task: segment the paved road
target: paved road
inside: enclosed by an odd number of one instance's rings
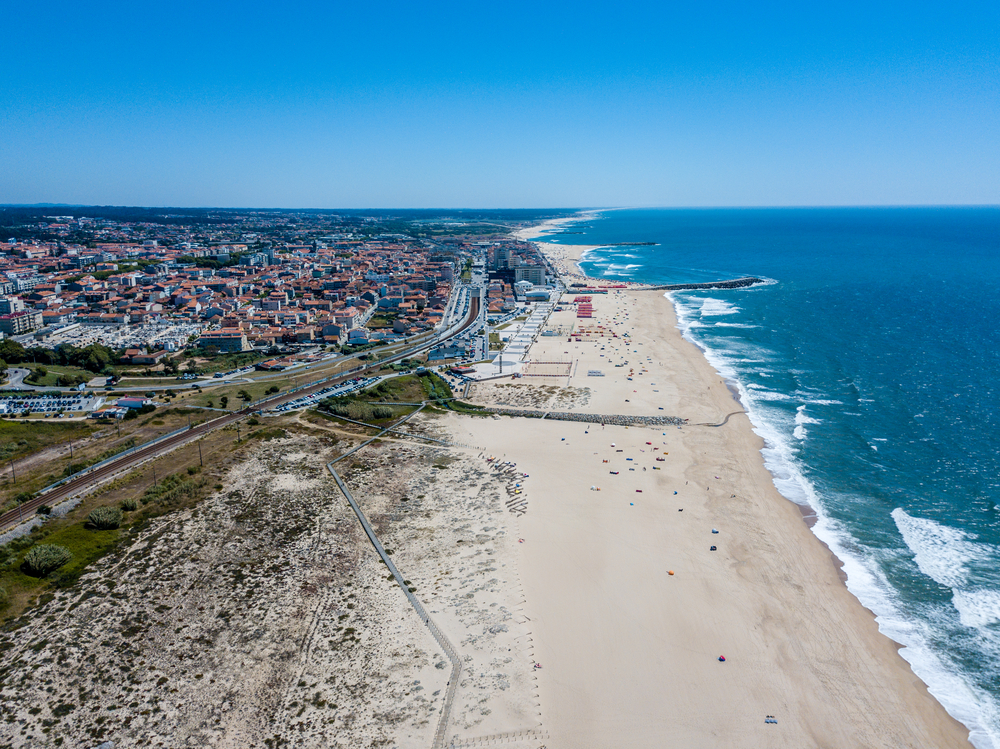
[[[403,359],[430,348],[439,342],[455,336],[474,323],[478,312],[478,299],[472,307],[468,318],[460,324],[446,330],[441,335],[404,349],[387,358],[335,376],[326,377],[292,392],[282,393],[259,402],[252,408],[246,408],[204,423],[165,439],[145,444],[132,451],[71,477],[63,483],[33,498],[11,511],[0,516],[0,531],[16,524],[29,517],[43,504],[53,506],[69,497],[80,494],[90,489],[93,485],[149,459],[188,443],[214,430],[234,423],[259,410],[280,405],[334,384],[356,377],[360,377],[370,370],[376,370],[385,364]]]
[[[31,390],[48,389],[30,385],[24,383],[24,378],[30,373],[30,369],[15,367],[8,367],[8,381],[3,387],[6,389],[16,389]]]

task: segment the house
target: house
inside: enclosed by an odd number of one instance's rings
[[[117,399],[115,405],[120,408],[133,409],[140,409],[146,406],[153,405],[153,401],[148,398],[136,396],[134,397],[130,396]]]
[[[149,354],[141,353],[132,357],[130,363],[134,364],[151,365],[157,365],[163,358],[167,356],[168,352],[164,350],[160,350]]]
[[[88,417],[94,419],[110,418],[123,419],[129,409],[125,407],[110,406],[103,409],[93,411]]]
[[[198,338],[197,345],[202,348],[213,346],[224,353],[249,351],[251,347],[243,330],[236,328],[225,328],[217,331],[205,332]]]
[[[366,329],[360,328],[349,330],[348,341],[351,345],[361,345],[369,343],[369,333]]]

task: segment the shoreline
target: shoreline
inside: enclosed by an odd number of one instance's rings
[[[718,624],[758,659],[744,686],[799,706],[793,733],[760,734],[731,723],[707,695],[728,696],[739,704],[757,699],[728,693],[701,661],[638,637],[629,644],[687,678],[687,689],[704,692],[709,702],[699,701],[675,685],[643,682],[646,666],[629,649],[617,652],[636,673],[624,673],[721,722],[714,728],[686,725],[683,715],[672,718],[684,727],[673,744],[653,743],[658,717],[646,717],[650,741],[638,740],[630,745],[723,746],[861,746],[925,745],[969,746],[967,728],[949,715],[899,653],[900,645],[879,631],[874,615],[847,589],[842,560],[811,529],[817,512],[780,495],[762,457],[763,439],[737,417],[722,420],[737,405],[744,412],[737,383],[730,383],[713,368],[703,349],[680,332],[672,296],[621,290],[593,302],[600,313],[586,323],[628,332],[629,365],[642,370],[623,382],[616,369],[600,380],[577,376],[567,379],[568,389],[588,389],[588,402],[581,410],[608,413],[611,401],[620,409],[657,409],[656,403],[671,404],[663,414],[689,418],[690,426],[656,436],[686,461],[679,474],[655,463],[640,477],[647,482],[656,476],[652,495],[638,493],[618,511],[604,506],[610,486],[600,493],[574,495],[573,481],[620,482],[599,465],[591,469],[589,448],[567,461],[565,440],[591,442],[596,426],[577,435],[584,425],[532,424],[534,455],[552,460],[554,467],[534,466],[532,476],[542,476],[546,496],[575,495],[575,500],[552,500],[522,520],[524,534],[538,533],[566,549],[585,542],[593,547],[588,553],[613,566],[633,551],[600,534],[626,522],[631,509],[656,498],[671,502],[671,495],[656,488],[670,475],[674,484],[707,483],[703,504],[686,499],[685,516],[665,515],[656,505],[642,511],[650,527],[628,532],[648,535],[653,549],[682,549],[706,588],[685,592],[684,611],[660,610],[656,601],[624,600],[621,607],[656,610],[661,626],[696,644],[705,638],[682,620],[685,611],[711,611],[724,619]],[[610,686],[588,682],[588,663],[579,664],[562,652],[552,629],[545,638],[534,635],[541,655],[561,667],[559,680],[545,686],[547,671],[540,674],[544,721],[553,737],[565,735],[569,745],[601,746],[612,740],[603,705],[574,710],[565,700],[562,669],[573,670],[574,694]],[[576,627],[550,598],[556,597],[572,613],[576,604],[553,590],[550,568],[572,575],[551,552],[531,546],[524,565],[527,606],[540,622]],[[720,545],[730,566],[709,572],[701,569],[703,545],[673,528],[677,519],[701,516],[718,525],[731,525],[734,516],[744,519],[757,533],[739,535],[733,527],[722,529],[737,551]],[[621,346],[624,339],[599,338],[569,345],[564,338],[537,341],[532,354],[577,355],[578,370],[587,373],[584,358],[601,363],[598,352]],[[533,240],[561,274],[592,282],[577,266],[588,245],[560,245]],[[650,429],[617,427],[614,439],[638,462],[651,442]],[[634,580],[635,569],[626,569],[617,585],[654,599],[660,592]],[[717,611],[723,606],[705,591],[725,589],[740,613],[735,619]],[[520,453],[528,461],[514,429],[501,440],[509,455]],[[641,381],[661,383],[653,397],[638,396]],[[786,660],[789,647],[823,665]],[[605,588],[599,600],[606,606],[621,595],[615,588]],[[714,483],[721,478],[733,489],[716,497]],[[758,621],[749,634],[738,631],[738,620]],[[599,530],[574,515],[579,511],[594,515]],[[571,309],[557,320],[564,325],[575,325]],[[654,540],[658,533],[672,536],[666,547]],[[631,687],[615,678],[612,686],[631,693]],[[784,638],[760,633],[775,625]],[[694,422],[723,423],[719,428],[696,427]],[[890,711],[871,707],[878,702],[895,705]],[[507,418],[493,428],[507,433]],[[567,221],[545,222],[551,231]],[[544,436],[556,441],[547,445],[535,443]],[[604,662],[606,669],[619,670],[617,662]],[[599,578],[605,571],[599,566],[589,571]],[[647,351],[664,359],[645,361]],[[632,699],[641,703],[647,698],[632,692]],[[779,716],[784,727],[792,716]],[[620,460],[612,453],[601,460]],[[648,570],[657,578],[663,570]]]

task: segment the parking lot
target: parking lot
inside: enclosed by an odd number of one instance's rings
[[[86,325],[63,332],[57,332],[46,338],[45,345],[52,347],[62,344],[70,344],[77,347],[84,347],[92,343],[100,343],[111,348],[139,348],[150,345],[156,348],[178,348],[186,345],[189,336],[199,334],[206,326],[202,324],[177,324],[166,322],[137,325]]]
[[[77,395],[67,394],[56,396],[25,394],[27,395],[4,396],[0,397],[0,415],[5,415],[29,412],[35,413],[58,414],[62,412],[89,412],[98,407],[105,400],[100,397],[87,397],[82,394]]]
[[[376,377],[372,378],[356,378],[345,382],[339,385],[325,388],[317,392],[289,402],[280,406],[275,410],[280,412],[309,407],[327,398],[343,395],[363,389],[377,383],[381,378]]]

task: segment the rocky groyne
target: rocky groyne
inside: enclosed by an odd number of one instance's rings
[[[625,426],[681,426],[687,424],[687,419],[670,416],[645,416],[614,414],[608,415],[577,412],[563,412],[493,407],[479,407],[483,411],[499,415],[592,423]]]
[[[645,286],[641,290],[657,290],[672,291],[695,290],[722,289],[730,289],[743,288],[766,282],[765,280],[757,277],[745,277],[726,281],[721,281],[700,283],[672,284]]]

